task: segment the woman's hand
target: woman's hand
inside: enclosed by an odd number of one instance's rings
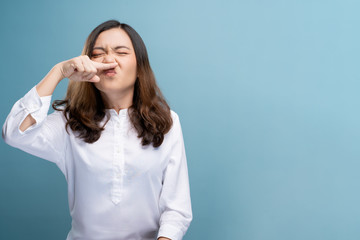
[[[82,81],[97,82],[101,80],[96,74],[100,71],[109,69],[114,68],[119,65],[116,62],[112,63],[102,63],[93,61],[86,55],[82,55],[60,63],[59,62],[58,66],[63,78],[68,78],[73,81]]]
[[[158,240],[171,240],[171,239],[163,237],[159,237]]]
[[[40,97],[52,95],[56,87],[60,81],[64,78],[68,78],[74,81],[82,81],[97,82],[101,80],[96,74],[100,71],[109,69],[114,68],[119,65],[116,62],[112,63],[106,63],[95,62],[91,60],[86,54],[82,56],[76,57],[66,61],[56,64],[50,71],[42,80],[36,87],[37,92]],[[24,131],[31,126],[36,123],[35,119],[29,114],[20,125],[20,130]]]

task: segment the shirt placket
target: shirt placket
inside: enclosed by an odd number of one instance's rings
[[[124,140],[123,142],[124,128],[124,116],[121,112],[119,117],[117,115],[114,130],[115,139],[114,143],[114,147],[113,170],[113,181],[111,193],[111,199],[114,204],[118,204],[121,201],[123,188],[124,172]]]

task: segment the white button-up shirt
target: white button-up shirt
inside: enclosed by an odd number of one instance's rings
[[[153,240],[161,236],[176,240],[182,239],[187,230],[192,219],[192,214],[187,165],[182,133],[178,115],[172,111],[173,125],[170,131],[166,134],[162,145],[157,148],[150,146],[142,146],[136,132],[132,127],[126,108],[118,113],[114,109],[107,110],[111,116],[99,140],[92,144],[86,143],[78,137],[70,128],[68,134],[65,129],[66,121],[61,111],[56,111],[48,116],[48,112],[52,96],[40,97],[34,87],[25,96],[15,103],[3,127],[3,138],[8,144],[31,154],[55,163],[65,176],[68,186],[68,202],[73,224],[66,240]],[[37,122],[23,132],[18,127],[29,113]]]

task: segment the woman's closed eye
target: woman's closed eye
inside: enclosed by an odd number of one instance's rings
[[[95,57],[99,57],[103,55],[103,53],[94,53],[93,52],[92,57],[97,58]]]
[[[91,56],[95,58],[100,57],[104,55],[104,53],[93,53]],[[126,55],[129,53],[125,52],[116,52],[117,55]]]

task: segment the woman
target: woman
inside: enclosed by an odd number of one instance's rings
[[[42,80],[14,105],[3,127],[3,138],[8,144],[34,155],[56,163],[65,176],[68,184],[68,199],[73,224],[66,240],[106,240],[181,239],[186,232],[192,219],[192,215],[186,159],[181,128],[177,114],[170,109],[156,84],[155,78],[150,66],[145,46],[140,36],[129,26],[113,20],[103,23],[94,29],[87,39],[81,56],[56,64]],[[70,79],[66,97],[61,101],[55,101],[53,105],[55,112],[47,116],[52,94],[58,83],[65,78]]]

